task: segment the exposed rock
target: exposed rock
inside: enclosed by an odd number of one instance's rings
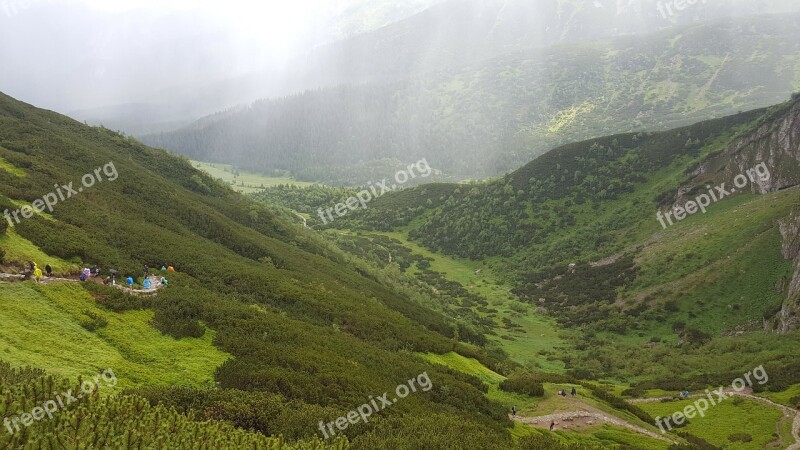
[[[773,323],[773,329],[779,333],[785,333],[800,328],[800,210],[796,210],[788,217],[779,222],[779,229],[783,239],[782,253],[785,258],[793,260],[795,269],[787,290],[787,297],[780,312]]]
[[[697,195],[709,192],[707,186],[718,186],[725,182],[728,190],[732,188],[735,178],[739,175],[746,175],[760,164],[764,163],[769,172],[768,177],[753,176],[753,182],[748,176],[748,183],[744,190],[757,194],[764,194],[800,185],[800,100],[773,113],[773,117],[755,129],[734,140],[729,146],[719,153],[707,159],[690,173],[690,181],[679,188],[674,205],[684,205],[686,201],[694,199]],[[737,192],[744,191],[738,188]]]
[[[607,266],[615,263],[624,255],[621,253],[614,255],[602,259],[598,261],[592,262],[590,264],[591,267],[598,267]]]
[[[754,128],[736,139],[722,151],[707,159],[690,172],[690,180],[679,188],[673,206],[682,206],[699,195],[709,193],[709,189],[724,184],[727,191],[748,192],[756,194],[765,194],[800,185],[800,101],[795,101],[784,106],[777,107]],[[783,333],[800,328],[800,209],[778,223],[783,240],[782,256],[795,262],[795,271],[786,291],[787,295],[781,310],[774,318],[765,318],[764,325],[765,330]],[[734,181],[739,174],[747,176],[747,186],[742,188],[734,188]],[[753,170],[760,165],[761,170],[757,173]]]

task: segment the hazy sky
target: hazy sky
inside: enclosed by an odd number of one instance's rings
[[[316,46],[336,39],[347,33],[374,29],[390,19],[398,20],[443,0],[28,0],[0,0],[0,91],[32,104],[66,113],[78,110],[128,103],[177,105],[200,116],[256,98],[243,98],[242,92],[225,92],[246,83],[240,81],[248,74],[251,83],[280,86],[281,80],[293,80],[290,68],[301,67],[309,51]],[[591,9],[616,11],[616,19],[627,23],[639,23],[636,11],[657,15],[656,5],[685,3],[674,0],[577,0],[570,6],[582,1]],[[756,11],[766,11],[765,5],[782,3],[796,5],[797,0],[697,0],[724,13],[731,13],[735,4]],[[490,2],[516,1],[536,5],[557,0],[480,0],[477,4],[483,6]],[[684,7],[685,12],[675,10],[681,20],[696,14],[702,9]],[[214,103],[192,104],[210,93],[217,95]],[[665,23],[674,18],[664,16]],[[457,3],[450,8],[462,7]]]
[[[0,0],[0,90],[28,102],[65,112],[73,109],[108,105],[117,102],[152,101],[158,98],[159,89],[190,88],[201,89],[210,82],[269,68],[279,70],[291,53],[331,39],[327,22],[344,8],[361,0],[249,0]]]

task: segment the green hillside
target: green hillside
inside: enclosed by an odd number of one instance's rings
[[[609,137],[560,148],[501,180],[461,185],[435,184],[389,193],[323,228],[314,218],[316,208],[354,194],[350,189],[280,185],[250,199],[182,160],[102,128],[92,128],[0,95],[0,210],[11,212],[0,225],[0,415],[13,421],[49,399],[50,393],[113,371],[113,380],[58,411],[54,418],[8,424],[0,437],[1,448],[38,448],[68,438],[77,446],[192,448],[202,439],[215,448],[428,448],[703,449],[747,436],[758,445],[794,438],[777,408],[797,401],[800,333],[765,333],[759,325],[783,302],[793,265],[781,256],[782,237],[776,221],[785,218],[800,201],[797,187],[734,197],[665,231],[654,218],[656,208],[672,201],[666,193],[693,180],[692,168],[727,156],[732,144],[758,131],[768,136],[795,114],[800,103],[795,102],[667,132]],[[652,415],[663,410],[622,400],[723,385],[762,364],[771,382],[752,386],[758,394],[777,403],[733,403],[684,429],[661,436]],[[76,278],[83,267],[99,266],[103,277],[116,269],[118,282],[131,275],[141,288],[144,263],[170,283],[146,294]],[[363,421],[352,419],[340,434],[335,421],[387,392],[391,405]],[[16,279],[30,261],[55,270],[43,283]],[[555,432],[548,431],[549,416],[572,413],[577,409],[590,419],[564,420]],[[431,383],[404,398],[395,387],[425,376]],[[480,207],[495,215],[497,226],[485,234],[469,234],[484,219]],[[25,207],[67,192],[51,210],[27,214]],[[527,241],[513,241],[531,226],[551,228]],[[721,422],[743,423],[750,414],[752,427],[738,434]],[[792,179],[793,165],[772,171],[776,180]],[[598,175],[558,179],[562,170],[591,172]],[[319,432],[327,421],[338,432],[333,440]],[[312,216],[306,229],[288,208]],[[575,386],[575,398],[556,395]]]
[[[56,275],[73,279],[40,285],[32,281],[0,283],[0,358],[17,366],[32,365],[60,377],[90,376],[112,366],[128,393],[189,415],[189,420],[220,421],[270,436],[282,435],[291,442],[320,437],[319,420],[331,421],[423,371],[432,379],[433,389],[407,398],[367,423],[349,427],[346,434],[352,446],[364,449],[398,437],[401,430],[416,428],[421,416],[437,415],[436,436],[466,436],[487,448],[507,448],[511,438],[503,407],[486,400],[478,381],[430,365],[414,352],[442,354],[457,351],[493,366],[497,360],[480,348],[456,340],[457,323],[381,283],[347,256],[298,224],[296,218],[238,195],[182,160],[101,128],[90,128],[59,115],[36,109],[0,94],[0,204],[12,211],[54,192],[54,185],[71,186],[76,192],[49,210],[12,224],[2,221],[3,273],[20,273],[29,260],[53,266]],[[132,275],[141,284],[142,267],[174,266],[177,272],[164,272],[171,284],[152,296],[138,297],[92,282],[80,284],[74,281],[80,268],[97,264],[105,277],[113,267],[121,280]],[[117,435],[137,432],[138,424],[125,421],[121,406],[93,404],[91,414],[101,414],[106,406]],[[432,427],[418,429],[409,443],[433,441]],[[97,184],[78,190],[84,176],[102,167]],[[14,395],[16,382],[3,375],[0,396]],[[40,422],[42,433],[64,433],[61,422]],[[186,425],[216,435],[228,425]],[[23,440],[43,438],[37,430]]]
[[[783,224],[796,215],[800,192],[796,142],[780,138],[800,130],[800,99],[796,94],[791,102],[664,132],[624,134],[571,144],[556,149],[503,178],[482,183],[426,185],[387,194],[325,225],[314,212],[343,201],[358,191],[321,188],[276,187],[254,196],[266,202],[277,202],[310,215],[309,224],[389,276],[406,277],[408,283],[434,292],[439,302],[431,307],[471,324],[487,336],[486,348],[501,352],[546,381],[558,374],[610,383],[612,392],[634,398],[724,386],[756,367],[763,366],[769,374],[769,383],[752,387],[759,395],[793,408],[800,400],[796,388],[800,378],[800,331],[775,334],[768,326],[782,310],[792,310],[789,285],[797,278],[796,266],[786,252],[795,244]],[[778,406],[745,401],[726,406],[682,430],[722,448],[758,448],[792,441],[792,416],[783,419]],[[735,176],[762,161],[768,162],[771,178],[767,181],[755,179],[745,191],[711,204],[705,214],[699,213],[664,229],[659,223],[656,212],[707,191],[702,186],[732,185]],[[539,401],[527,415],[540,415],[550,410]],[[642,407],[647,411],[663,413],[676,406]]]

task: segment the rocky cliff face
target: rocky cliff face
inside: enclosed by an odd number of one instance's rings
[[[676,204],[684,204],[688,200],[695,198],[698,193],[708,192],[707,186],[718,186],[725,182],[727,190],[736,189],[735,178],[740,175],[747,177],[747,185],[737,191],[764,194],[800,185],[800,99],[773,112],[769,117],[765,117],[757,128],[735,139],[721,152],[709,158],[697,167],[690,175],[691,179],[680,188],[676,197]],[[754,169],[760,165],[762,169],[757,174]],[[767,176],[761,176],[767,172]]]
[[[788,293],[781,310],[773,320],[769,320],[765,322],[766,331],[773,330],[779,333],[785,333],[800,328],[800,208],[788,217],[779,222],[779,227],[783,240],[782,252],[785,259],[792,259],[795,264],[795,270],[788,287]]]
[[[724,185],[728,191],[745,192],[764,194],[800,185],[800,98],[793,103],[783,106],[762,119],[755,128],[734,139],[725,149],[701,163],[690,175],[690,180],[679,188],[674,205],[683,205],[689,200],[693,200],[700,194],[707,193],[710,187]],[[774,316],[764,320],[765,330],[783,333],[800,328],[800,209],[796,209],[790,216],[783,219],[777,224],[783,239],[782,253],[785,258],[795,262],[795,271],[788,285],[780,287],[788,293],[781,310]],[[735,182],[736,176],[747,176],[747,185],[739,188]],[[753,170],[760,166],[759,171]]]

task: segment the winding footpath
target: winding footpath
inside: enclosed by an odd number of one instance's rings
[[[534,417],[525,417],[515,416],[511,417],[514,421],[531,425],[548,427],[551,422],[555,422],[557,425],[562,426],[563,422],[571,422],[577,419],[589,419],[588,425],[593,425],[595,421],[598,423],[606,423],[628,429],[640,434],[656,439],[672,443],[677,445],[678,442],[668,437],[652,431],[624,420],[595,409],[585,404],[580,405],[588,410],[581,410],[566,412]]]
[[[509,416],[512,420],[534,426],[548,428],[550,423],[555,422],[559,429],[569,428],[564,423],[570,424],[579,421],[586,425],[594,425],[594,423],[606,423],[625,428],[652,438],[673,443],[678,443],[666,435],[657,433],[623,419],[611,415],[580,401],[577,406],[581,409],[545,415],[529,417]],[[732,389],[723,391],[728,394],[747,398],[773,407],[782,411],[785,418],[793,418],[792,429],[792,436],[795,442],[785,449],[787,450],[800,450],[800,412],[788,407],[774,402],[766,398],[755,396],[750,389],[739,392]],[[670,399],[674,397],[658,397],[627,400],[630,403],[635,404],[661,402],[666,399]],[[691,395],[690,398],[706,397],[702,395]]]
[[[158,295],[158,290],[166,286],[161,283],[161,277],[152,275],[147,278],[151,281],[152,289],[132,289],[121,284],[109,285],[132,295],[140,296]],[[38,283],[42,284],[63,283],[80,283],[79,279],[52,277],[45,277]],[[0,273],[0,281],[13,282],[21,282],[26,280],[26,276],[17,274]],[[96,282],[96,280],[88,281],[89,282]]]
[[[795,439],[795,443],[786,449],[789,450],[800,450],[800,413],[796,413],[795,418],[793,424],[792,433]]]
[[[794,443],[786,448],[786,450],[800,450],[800,411],[791,408],[774,402],[766,398],[756,396],[752,394],[752,389],[748,388],[740,392],[730,388],[723,391],[730,396],[739,396],[771,406],[783,412],[783,417],[788,418],[793,418],[792,435]],[[654,398],[635,399],[629,400],[629,403],[635,404],[640,403],[648,403],[659,402],[665,399],[671,399],[674,397],[660,397]],[[698,395],[690,395],[689,399],[694,398],[704,397],[703,393]]]

